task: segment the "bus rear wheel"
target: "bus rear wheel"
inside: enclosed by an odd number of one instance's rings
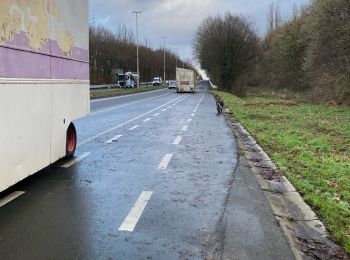
[[[76,129],[73,123],[70,123],[70,124],[67,130],[66,137],[66,158],[71,157],[74,155],[77,144],[77,138]]]

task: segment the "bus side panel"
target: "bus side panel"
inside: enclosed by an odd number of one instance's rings
[[[33,173],[47,166],[50,162],[50,145],[51,123],[51,89],[49,84],[4,83],[0,78],[0,117],[1,121],[0,126],[0,191],[5,189]]]
[[[66,131],[70,123],[74,120],[84,116],[88,115],[89,111],[90,102],[89,101],[89,81],[76,83],[72,82],[71,83],[53,84],[52,87],[52,107],[53,111],[52,118],[51,156],[51,162],[54,162],[61,158],[65,156],[66,135]]]

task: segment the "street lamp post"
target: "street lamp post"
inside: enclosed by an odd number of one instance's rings
[[[136,17],[136,41],[137,57],[137,73],[138,77],[137,84],[137,88],[140,88],[140,80],[141,76],[140,78],[139,63],[139,47],[138,30],[138,14],[143,12],[139,11],[134,11],[131,13],[134,13]]]
[[[176,69],[177,67],[177,52],[178,48],[175,48],[175,52],[176,64]]]
[[[164,83],[166,81],[165,77],[166,77],[165,67],[166,69],[165,60],[166,62],[165,57],[165,39],[169,38],[165,36],[161,37],[163,38],[164,44],[164,50],[163,48],[164,56],[163,72],[164,71],[163,77]]]

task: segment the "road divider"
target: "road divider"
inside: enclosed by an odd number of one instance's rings
[[[117,140],[123,136],[124,135],[116,135],[116,136],[106,141],[105,143],[110,144],[113,142],[117,141]]]
[[[162,160],[158,167],[158,169],[166,169],[173,156],[173,154],[166,154]]]
[[[152,191],[143,191],[130,211],[128,215],[118,229],[120,231],[125,231],[132,232],[136,226],[136,225],[140,218],[153,193]]]
[[[90,152],[86,152],[81,155],[75,158],[60,166],[62,168],[68,168],[76,164],[77,163],[81,162],[84,158],[88,157],[91,153]]]
[[[8,203],[12,201],[25,193],[24,191],[15,191],[1,199],[0,200],[0,207],[2,207]]]
[[[90,117],[91,116],[101,113],[106,112],[120,108],[135,104],[149,99],[153,99],[161,97],[167,95],[169,95],[169,93],[165,93],[167,94],[163,94],[155,97],[144,98],[140,100],[135,101],[127,103],[127,104],[120,105],[112,107],[106,109],[98,110],[94,112],[90,113]]]

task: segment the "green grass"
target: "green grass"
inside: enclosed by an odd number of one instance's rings
[[[91,90],[90,93],[90,98],[92,99],[108,97],[123,95],[135,93],[145,92],[148,91],[160,89],[166,87],[168,87],[164,85],[162,86],[158,86],[142,87],[138,88],[140,89],[134,88],[124,89],[116,88],[110,89],[110,90],[106,88],[107,89],[103,89]]]
[[[350,253],[350,107],[333,107],[300,103],[290,101],[258,97],[249,97],[241,99],[224,92],[213,91],[215,95],[219,95],[235,118],[250,132],[302,195],[307,203],[313,208],[324,221],[334,240],[342,244],[347,252]]]

